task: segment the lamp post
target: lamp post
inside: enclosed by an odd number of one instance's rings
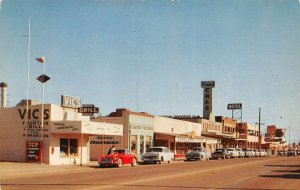
[[[42,111],[41,116],[41,148],[42,152],[41,153],[40,162],[43,163],[43,135],[44,119],[44,83],[48,81],[51,78],[46,75],[45,74],[45,63],[46,65],[45,57],[39,57],[41,58],[36,58],[36,62],[37,60],[38,62],[43,64],[43,74],[38,77],[37,80],[39,80],[42,84],[42,108],[41,113]]]

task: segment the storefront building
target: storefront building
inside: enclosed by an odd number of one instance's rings
[[[141,112],[134,112],[128,109],[117,109],[116,111],[108,115],[109,116],[98,117],[92,121],[99,122],[112,123],[116,124],[120,124],[124,126],[124,134],[119,140],[120,144],[117,144],[116,148],[126,148],[131,150],[141,158],[146,151],[149,147],[153,146],[154,132],[154,116],[147,113]],[[92,155],[96,152],[100,150],[99,146],[95,145],[96,146],[91,147]],[[93,157],[90,159],[94,160],[95,158]],[[98,153],[103,154],[101,151]]]
[[[157,142],[163,142],[169,149],[175,153],[175,155],[181,155],[179,154],[185,155],[189,151],[195,147],[205,147],[212,151],[212,147],[215,147],[217,140],[215,139],[202,136],[202,123],[197,123],[176,119],[171,118],[167,117],[155,116],[154,128],[155,136],[155,141],[156,145],[163,145],[162,143],[158,144]]]
[[[90,137],[97,135],[110,135],[119,136],[123,135],[123,126],[114,124],[90,122],[90,117],[84,116],[75,108],[68,108],[52,104],[44,104],[43,109],[40,103],[33,101],[29,101],[28,110],[26,104],[21,103],[15,107],[0,109],[0,161],[33,162],[37,162],[55,165],[85,164],[90,161]]]
[[[259,148],[258,135],[258,127],[245,122],[241,123],[239,123],[237,124],[237,128],[238,136],[236,140],[239,148],[244,148],[257,149]]]
[[[216,116],[216,122],[222,123],[222,141],[223,147],[228,148],[233,148],[237,147],[237,143],[238,144],[236,140],[237,136],[236,127],[237,121],[234,119],[222,116]]]

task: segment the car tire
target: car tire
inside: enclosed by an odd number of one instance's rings
[[[133,167],[135,167],[137,165],[137,161],[136,158],[133,158],[131,165]]]
[[[123,160],[119,158],[117,162],[117,166],[120,167],[121,167],[123,163],[122,161]]]
[[[100,163],[99,168],[103,168],[104,166],[105,165],[101,164]]]

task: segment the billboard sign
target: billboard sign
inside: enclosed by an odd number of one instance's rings
[[[242,104],[240,103],[231,103],[233,104],[228,104],[227,107],[228,110],[241,109],[242,109]]]
[[[81,99],[79,97],[75,97],[63,95],[61,95],[61,106],[64,107],[77,108],[81,106]]]
[[[99,108],[92,104],[84,104],[83,106],[78,108],[78,112],[81,113],[83,114],[81,115],[90,116],[91,116],[95,113],[99,113]]]

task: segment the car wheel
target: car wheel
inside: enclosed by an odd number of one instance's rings
[[[122,159],[119,158],[117,164],[118,167],[121,167],[123,163],[122,164]]]
[[[135,167],[137,165],[137,161],[136,158],[133,158],[131,165],[133,167]]]
[[[100,164],[99,167],[102,168],[104,167],[103,164]]]
[[[161,157],[161,162],[164,162],[164,157]]]
[[[169,160],[168,163],[171,164],[171,160]]]

